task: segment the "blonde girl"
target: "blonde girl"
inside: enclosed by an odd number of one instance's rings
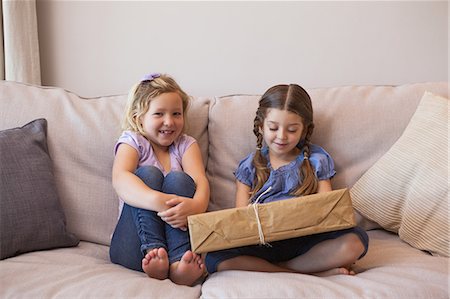
[[[199,147],[195,139],[183,133],[185,125],[186,113],[189,103],[189,97],[170,76],[159,74],[151,74],[146,76],[130,90],[123,125],[123,132],[115,146],[115,156],[112,173],[113,186],[120,198],[120,216],[111,241],[110,256],[112,262],[134,270],[145,272],[149,277],[162,280],[168,278],[180,285],[192,285],[203,275],[204,267],[201,257],[190,251],[189,234],[187,230],[187,216],[206,211],[209,199],[209,186],[206,177]]]
[[[261,98],[256,112],[253,131],[257,139],[256,150],[241,161],[235,173],[237,186],[236,207],[243,207],[256,200],[261,203],[265,203],[295,197],[332,190],[330,179],[335,175],[334,162],[328,153],[321,147],[310,142],[314,128],[312,102],[309,95],[303,88],[295,84],[277,85],[267,90]],[[322,276],[338,274],[353,274],[349,267],[358,259],[365,255],[368,247],[368,238],[365,231],[357,227],[350,229],[306,236],[271,243],[270,246],[249,246],[208,253],[205,260],[206,267],[209,273],[226,270],[242,270],[272,272],[292,272],[313,274]]]

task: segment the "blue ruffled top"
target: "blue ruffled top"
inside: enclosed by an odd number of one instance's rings
[[[268,152],[268,146],[262,147],[262,153],[267,158],[270,171],[269,177],[267,181],[264,185],[252,199],[252,202],[271,187],[270,191],[266,193],[260,198],[259,203],[265,203],[294,197],[289,194],[294,191],[301,181],[299,169],[304,157],[302,152],[296,158],[288,164],[282,166],[275,170],[271,168]],[[317,145],[311,144],[310,149],[311,151],[309,159],[317,177],[320,181],[332,178],[336,173],[334,167],[334,162],[330,155],[321,147]],[[235,176],[237,180],[253,189],[253,181],[255,177],[255,167],[251,164],[255,153],[251,153],[247,157],[240,161],[238,168],[235,172]]]

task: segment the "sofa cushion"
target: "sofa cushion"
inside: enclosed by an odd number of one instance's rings
[[[37,119],[21,127],[0,131],[0,163],[1,167],[0,184],[0,259],[31,251],[63,247],[76,246],[79,242],[75,235],[67,232],[64,214],[60,204],[55,184],[52,164],[47,145],[47,123],[45,119]]]
[[[177,285],[168,279],[163,280],[151,279],[145,273],[131,270],[116,264],[112,264],[109,259],[109,247],[102,245],[81,241],[78,247],[57,249],[50,251],[33,252],[1,261],[0,268],[0,298],[57,298],[78,299],[90,298],[94,299],[107,298],[128,299],[137,298],[198,299],[201,295],[201,285],[197,284],[192,287]]]
[[[332,182],[334,189],[350,187],[385,153],[400,136],[407,125],[426,89],[443,96],[447,96],[448,83],[441,83],[427,83],[409,84],[398,86],[349,86],[330,88],[308,89],[313,104],[315,129],[312,138],[312,142],[322,146],[330,153],[334,160],[337,173]],[[211,199],[209,209],[214,210],[233,207],[235,198],[235,179],[233,174],[238,164],[239,160],[255,149],[256,139],[252,131],[254,117],[260,96],[256,95],[236,95],[215,98],[211,105],[208,130],[210,143],[210,150],[207,171],[211,187]]]
[[[269,273],[246,271],[227,271],[217,272],[209,276],[202,287],[202,298],[322,298],[331,299],[354,298],[386,298],[399,299],[422,298],[448,298],[448,258],[431,256],[412,247],[399,239],[397,235],[381,230],[368,231],[370,242],[369,249],[366,255],[353,266],[357,273],[356,275],[340,275],[325,277],[292,273]]]
[[[414,115],[402,135],[386,154],[382,156],[354,185],[351,192],[354,205],[364,216],[380,224],[383,228],[399,234],[400,238],[415,247],[449,257],[448,196],[448,100],[426,92],[423,97]]]
[[[17,126],[37,118],[46,118],[48,122],[48,146],[54,162],[54,172],[57,188],[66,217],[68,230],[77,235],[80,239],[106,245],[110,243],[110,238],[117,221],[119,201],[111,182],[111,176],[114,144],[121,133],[120,125],[127,98],[127,94],[90,98],[84,98],[60,88],[35,86],[13,82],[0,81],[0,130]],[[188,113],[188,120],[187,133],[196,138],[199,142],[205,163],[207,158],[208,146],[207,123],[208,119],[209,98],[194,98]]]

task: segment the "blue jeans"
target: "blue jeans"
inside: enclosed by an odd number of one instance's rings
[[[112,262],[133,270],[142,271],[142,260],[148,249],[157,248],[165,248],[168,253],[170,264],[180,260],[182,256],[190,247],[189,233],[176,228],[173,228],[159,217],[156,212],[130,206],[125,203],[121,214],[112,237],[110,249],[110,258]],[[171,172],[165,177],[159,169],[153,166],[145,166],[137,169],[135,174],[148,186],[154,190],[169,194],[175,194],[180,196],[192,198],[196,189],[194,181],[190,176],[183,172],[177,171]]]

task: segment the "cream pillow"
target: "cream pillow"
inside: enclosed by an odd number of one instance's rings
[[[402,240],[419,249],[428,251],[434,254],[449,256],[448,190],[448,99],[425,92],[414,114],[402,135],[390,149],[357,181],[351,190],[351,194],[354,206],[360,213],[369,219],[376,222],[387,230],[397,233]]]

